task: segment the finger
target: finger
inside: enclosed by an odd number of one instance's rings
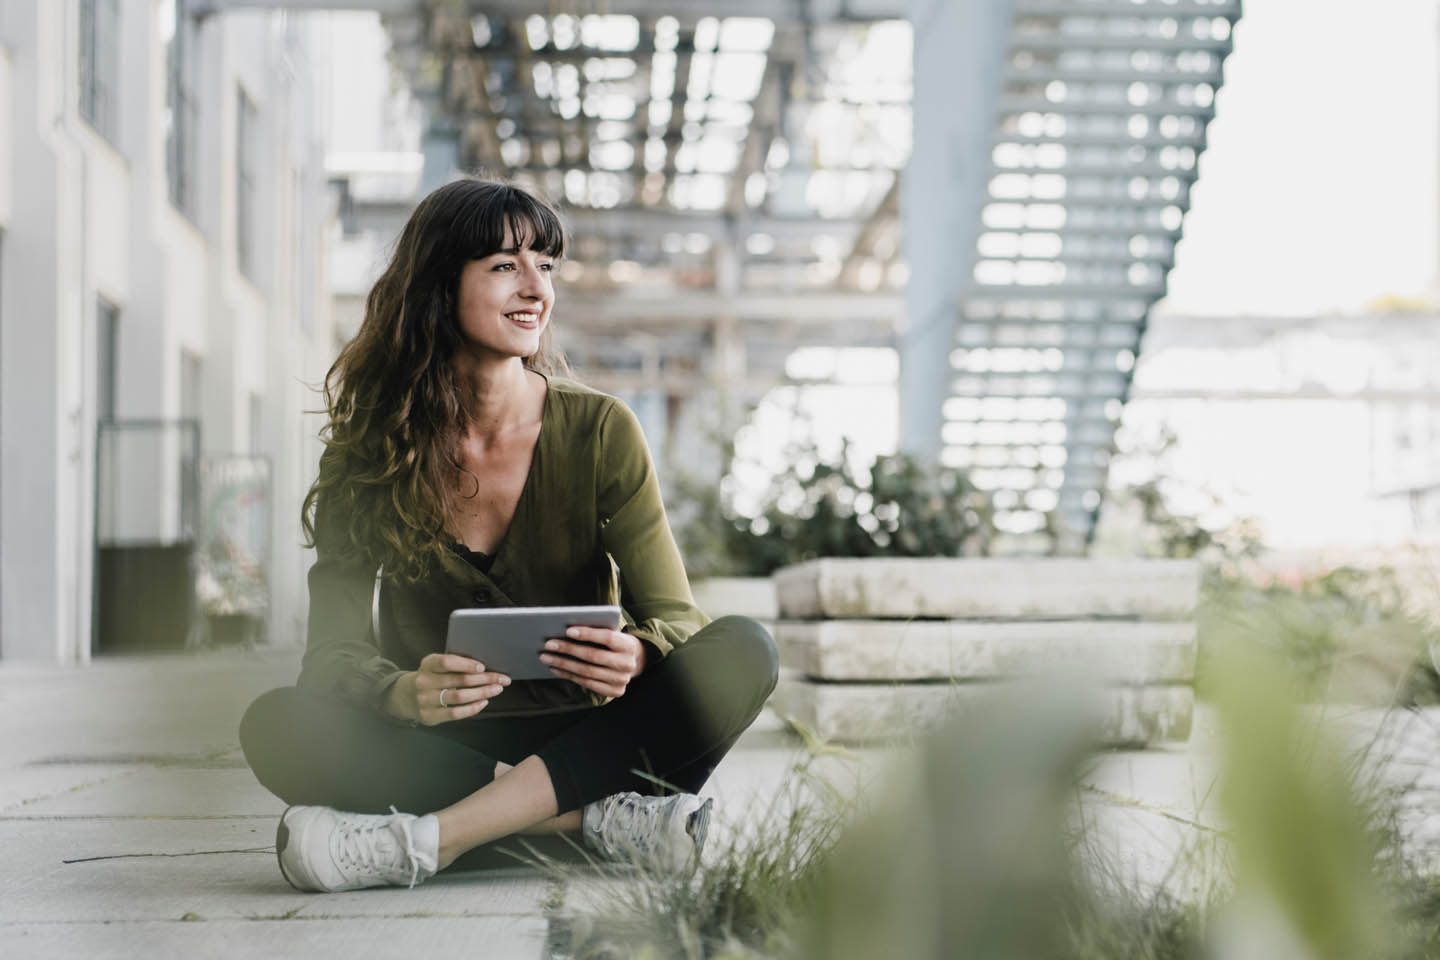
[[[452,719],[457,720],[469,718],[474,716],[487,707],[490,701],[489,699],[483,699],[474,703],[457,708],[453,713]]]
[[[571,626],[566,631],[566,636],[572,639],[588,643],[598,644],[613,649],[623,649],[628,638],[624,633],[606,628],[578,626]]]
[[[508,686],[511,682],[511,678],[507,675],[494,672],[482,672],[464,675],[459,678],[458,686],[465,687],[487,686],[494,685]]]
[[[451,708],[493,698],[503,692],[503,686],[496,684],[482,687],[466,688],[453,688],[445,691],[445,704],[447,708]]]
[[[502,688],[497,685],[487,688],[460,689],[448,687],[442,688],[434,694],[433,703],[428,693],[425,698],[426,702],[421,705],[421,722],[427,725],[435,725],[472,716],[486,705],[491,698],[501,692]]]
[[[551,672],[559,678],[569,680],[584,688],[609,697],[618,697],[624,694],[627,686],[623,683],[607,683],[577,674],[559,667],[551,667]]]
[[[476,702],[455,707],[447,707],[421,708],[421,721],[424,725],[431,726],[442,723],[465,719],[473,716],[485,708],[489,703],[490,699],[483,699]]]
[[[484,671],[484,664],[472,658],[457,654],[447,653],[432,653],[424,657],[420,663],[420,669],[425,672],[436,673],[458,673],[467,674]]]
[[[628,669],[632,671],[635,663],[635,656],[633,652],[622,652],[607,648],[599,648],[582,643],[577,643],[556,639],[549,639],[545,645],[545,649],[550,652],[567,656],[576,660],[622,670]]]
[[[633,675],[633,671],[617,670],[586,663],[572,659],[546,654],[541,656],[542,662],[553,669],[558,669],[599,682],[624,685]]]

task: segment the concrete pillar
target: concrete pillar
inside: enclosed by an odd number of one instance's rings
[[[911,0],[914,35],[913,152],[902,183],[901,203],[905,254],[911,270],[906,299],[908,321],[900,339],[900,442],[903,451],[923,457],[937,457],[941,446],[942,405],[949,392],[949,354],[953,348],[957,304],[970,288],[976,252],[975,246],[986,190],[996,110],[1013,16],[1013,0],[962,3],[951,0]]]
[[[426,124],[421,143],[423,163],[419,195],[423,196],[453,180],[460,167],[460,134],[458,128],[448,128],[437,123],[432,115],[431,121]]]

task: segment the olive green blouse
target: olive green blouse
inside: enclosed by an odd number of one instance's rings
[[[679,553],[667,521],[654,468],[638,420],[620,400],[567,380],[550,377],[535,452],[509,528],[491,555],[492,563],[486,573],[453,551],[418,585],[386,580],[381,595],[378,639],[370,626],[376,569],[363,560],[336,557],[317,518],[316,560],[309,573],[310,613],[300,684],[379,710],[389,689],[403,671],[416,669],[424,655],[443,650],[450,611],[458,607],[566,605],[620,603],[625,611],[625,630],[648,644],[650,657],[665,655],[710,621],[695,605]],[[514,681],[481,715],[549,713],[591,706],[604,701],[567,680]]]

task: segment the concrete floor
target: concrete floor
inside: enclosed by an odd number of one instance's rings
[[[540,871],[521,866],[447,873],[415,889],[380,889],[325,896],[297,893],[284,882],[274,861],[274,828],[284,805],[258,785],[243,762],[234,731],[252,697],[297,676],[299,651],[270,650],[101,660],[83,668],[13,665],[0,666],[0,839],[7,869],[0,873],[0,955],[7,958],[204,957],[433,957],[474,953],[478,943],[489,960],[544,957],[547,928],[543,905],[556,893]],[[706,789],[727,809],[743,809],[776,785],[802,748],[768,713],[749,731]]]
[[[415,889],[379,889],[327,896],[298,893],[285,884],[274,861],[274,827],[283,805],[258,785],[242,760],[234,732],[244,708],[261,691],[292,682],[298,670],[298,650],[268,650],[102,660],[84,668],[0,664],[0,844],[6,868],[0,875],[0,958],[207,957],[438,957],[481,948],[487,960],[548,957],[546,906],[563,895],[540,871],[522,866],[449,872]],[[1214,742],[1213,719],[1200,709],[1191,743],[1160,750],[1105,754],[1088,771],[1081,807],[1092,841],[1139,884],[1177,881],[1171,865],[1200,835],[1182,820],[1215,821],[1209,746]],[[805,748],[799,739],[768,711],[742,739],[704,791],[718,799],[711,848],[772,801]],[[1431,711],[1409,717],[1390,767],[1422,781],[1412,814],[1426,840],[1440,849],[1440,769],[1440,717]],[[872,749],[859,754],[867,771],[886,761],[886,753]],[[1354,720],[1360,730],[1374,730],[1375,713]]]

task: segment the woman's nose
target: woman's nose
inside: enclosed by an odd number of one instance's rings
[[[544,274],[536,264],[523,267],[521,273],[520,292],[524,295],[538,298],[543,296],[546,286]]]

